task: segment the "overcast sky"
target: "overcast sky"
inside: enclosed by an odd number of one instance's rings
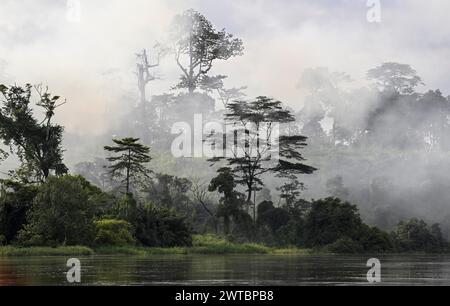
[[[47,84],[54,93],[66,97],[68,101],[59,117],[71,132],[86,133],[101,133],[108,122],[107,112],[117,112],[128,104],[122,98],[136,91],[134,78],[135,60],[134,54],[143,48],[151,48],[156,40],[163,41],[172,17],[186,9],[193,8],[205,14],[217,28],[225,28],[245,41],[245,56],[216,65],[213,73],[230,75],[226,85],[233,86],[247,85],[249,96],[265,95],[273,96],[298,109],[302,104],[302,94],[296,86],[303,70],[307,68],[321,66],[351,74],[355,80],[362,80],[367,70],[387,60],[411,64],[424,79],[427,89],[440,88],[446,95],[450,95],[450,28],[449,24],[450,0],[382,0],[381,23],[368,23],[366,0],[130,0],[81,0],[81,22],[70,22],[67,17],[67,0],[1,0],[0,15],[0,82],[22,84],[26,82]],[[162,79],[151,84],[149,88],[151,94],[163,93],[176,83],[179,73],[171,57],[167,57],[158,71]]]

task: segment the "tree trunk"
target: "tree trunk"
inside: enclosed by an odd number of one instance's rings
[[[253,183],[251,182],[247,184],[248,189],[247,194],[247,202],[249,203],[251,202],[252,194],[252,189]]]
[[[225,236],[228,236],[229,232],[230,222],[229,216],[224,216],[224,232]]]
[[[44,181],[46,181],[49,176],[49,171],[50,173],[49,169],[46,168],[41,171],[43,171]]]
[[[126,191],[127,195],[129,194],[130,178],[131,159],[131,149],[129,149],[128,152],[128,162],[126,178]]]
[[[253,216],[255,224],[256,224],[256,205],[257,207],[256,202],[256,189],[253,194],[253,199],[254,197],[253,204]]]
[[[252,208],[250,208],[252,204],[252,193],[253,193],[252,189],[253,183],[249,183],[251,184],[247,184],[248,189],[247,198],[247,202],[246,200],[247,206],[247,213],[251,214],[251,210],[250,209]]]

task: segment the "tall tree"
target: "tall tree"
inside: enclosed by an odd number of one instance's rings
[[[277,125],[284,125],[296,120],[289,110],[284,109],[281,102],[270,98],[261,96],[252,101],[234,101],[227,106],[228,112],[225,116],[226,122],[233,127],[232,132],[225,135],[226,140],[226,153],[209,160],[215,162],[225,159],[233,173],[237,178],[236,183],[246,186],[247,198],[247,203],[251,204],[252,198],[259,187],[264,185],[261,176],[269,172],[284,176],[296,174],[312,174],[316,169],[303,163],[304,159],[299,151],[306,146],[307,137],[299,135],[277,135]],[[256,219],[256,206],[253,200],[253,214]],[[220,135],[223,140],[224,135]]]
[[[450,107],[450,103],[442,94],[440,90],[432,91],[430,90],[419,98],[416,103],[411,105],[413,109],[410,112],[412,116],[411,124],[418,133],[417,137],[423,141],[427,149],[431,151],[438,150],[446,147],[446,141],[448,143],[449,140],[448,135],[450,124],[449,120]]]
[[[32,205],[37,192],[37,186],[24,184],[10,180],[0,180],[0,236],[4,236],[6,243],[9,243],[15,239],[17,234],[26,222],[27,213]]]
[[[123,177],[122,183],[125,183],[126,189],[126,193],[130,195],[130,183],[133,181],[139,184],[141,177],[149,177],[150,170],[143,165],[149,163],[152,159],[149,154],[150,148],[139,143],[138,143],[140,139],[136,138],[124,138],[122,139],[112,139],[116,146],[105,146],[104,149],[109,152],[115,153],[118,155],[106,159],[112,164],[109,167],[110,171],[109,173],[113,176]]]
[[[22,180],[41,181],[46,180],[50,174],[61,175],[67,173],[68,169],[63,162],[63,156],[62,141],[64,128],[60,125],[51,123],[56,111],[54,110],[66,102],[60,102],[60,97],[51,95],[46,88],[45,90],[40,86],[34,86],[39,97],[36,105],[44,110],[44,119],[40,121],[34,116],[32,107],[30,106],[32,95],[32,86],[28,83],[25,87],[13,86],[9,88],[0,84],[0,92],[3,96],[4,100],[0,110],[0,137],[5,145],[9,146],[16,154],[22,165],[20,170],[27,175],[21,175]]]
[[[208,190],[211,192],[217,191],[223,195],[218,206],[217,217],[223,219],[225,236],[229,234],[231,229],[231,223],[234,219],[236,223],[242,220],[245,214],[243,210],[244,199],[244,195],[234,190],[236,185],[233,172],[231,168],[225,167],[218,170],[218,175],[211,180]]]
[[[160,58],[162,54],[162,51],[157,49],[158,45],[156,45],[155,48],[157,55],[157,60],[155,64],[150,64],[146,48],[140,53],[136,54],[138,61],[136,65],[137,66],[136,73],[138,80],[138,85],[140,96],[140,102],[144,108],[147,102],[146,93],[146,87],[148,83],[155,80],[156,78],[155,74],[151,72],[151,69],[158,67],[160,63]]]
[[[294,207],[294,205],[299,199],[301,192],[305,189],[304,184],[299,181],[297,176],[292,174],[290,175],[285,175],[286,181],[283,183],[284,184],[276,189],[280,192],[280,200],[284,200],[285,202],[286,207],[290,208]]]
[[[150,63],[150,56],[145,48],[141,53],[136,54],[138,61],[136,65],[136,74],[138,81],[138,86],[140,99],[138,107],[136,110],[138,114],[132,113],[139,119],[136,120],[137,128],[142,133],[141,135],[142,139],[145,144],[150,144],[152,140],[150,136],[155,128],[157,121],[156,107],[147,100],[147,85],[152,81],[156,80],[157,76],[152,70],[160,65],[160,60],[166,51],[159,43],[154,46],[154,53],[156,58],[155,63]]]
[[[242,55],[243,49],[243,44],[241,40],[234,37],[223,29],[219,31],[215,29],[210,21],[202,14],[192,9],[186,11],[181,15],[177,15],[172,25],[173,50],[176,62],[182,72],[181,81],[175,88],[184,88],[188,89],[189,93],[193,93],[209,72],[213,66],[213,62],[217,60],[227,60],[232,57]]]

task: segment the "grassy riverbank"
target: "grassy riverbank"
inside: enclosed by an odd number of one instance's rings
[[[129,246],[121,247],[101,247],[92,249],[87,247],[59,247],[55,248],[39,247],[28,248],[14,247],[9,246],[5,247],[0,247],[0,256],[54,256],[109,255],[126,255],[143,256],[173,254],[174,255],[203,254],[215,254],[219,255],[232,254],[261,254],[284,255],[307,255],[313,251],[306,249],[298,249],[294,248],[282,249],[272,248],[259,244],[250,243],[242,244],[237,244],[228,242],[221,238],[211,235],[197,235],[193,237],[193,247],[159,248],[149,248]]]
[[[95,253],[91,248],[78,246],[70,247],[59,247],[55,248],[45,247],[37,247],[25,248],[19,247],[7,246],[5,247],[0,247],[0,256],[6,257],[8,256],[12,257],[27,256],[71,256],[94,255]]]

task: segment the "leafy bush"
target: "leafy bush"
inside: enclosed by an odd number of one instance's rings
[[[81,246],[61,247],[52,248],[50,247],[31,247],[27,248],[15,247],[8,246],[6,247],[0,247],[0,257],[3,256],[19,257],[22,256],[80,256],[93,255],[94,251],[90,248]]]
[[[18,233],[26,222],[26,217],[28,212],[31,207],[37,192],[37,188],[34,186],[20,183],[9,180],[1,181],[0,204],[0,236],[3,236],[3,240],[0,244],[7,244],[16,239]]]
[[[358,233],[362,225],[362,222],[356,206],[346,202],[345,203],[336,198],[329,198],[316,201],[312,204],[311,212],[306,216],[305,225],[305,229],[306,243],[308,247],[324,246],[335,242],[342,237],[347,237],[354,239],[358,237]]]
[[[275,208],[272,202],[268,201],[263,201],[258,207],[258,219],[259,240],[267,245],[280,247],[281,246],[301,246],[303,241],[303,220],[299,211],[294,208]]]
[[[363,224],[360,229],[358,237],[358,240],[365,252],[371,252],[382,253],[392,251],[394,250],[394,246],[389,234],[375,227],[371,228],[365,224]]]
[[[268,201],[263,201],[258,207],[258,224],[260,228],[265,228],[273,233],[280,229],[280,228],[288,223],[290,218],[287,210],[280,208],[275,208],[272,202]]]
[[[186,223],[185,218],[181,216],[174,210],[163,207],[158,207],[152,204],[147,204],[140,208],[136,221],[136,237],[142,245],[150,247],[165,247],[188,246],[192,245],[192,241],[191,230]]]
[[[418,251],[433,252],[442,252],[446,247],[446,243],[443,238],[440,226],[436,224],[429,226],[425,221],[417,219],[412,219],[408,221],[403,221],[398,224],[396,230],[393,234],[396,247],[398,251],[407,252],[411,251],[414,252]]]
[[[193,238],[193,248],[190,252],[197,254],[266,254],[271,250],[267,247],[259,244],[251,243],[238,244],[227,241],[223,238],[213,235],[194,235]]]
[[[96,231],[96,235],[94,243],[98,246],[123,246],[132,245],[136,242],[132,234],[133,229],[131,224],[123,220],[109,219],[103,219],[95,222]]]
[[[300,218],[292,217],[290,221],[285,225],[279,228],[275,235],[278,242],[277,246],[289,246],[300,247],[304,246],[304,232],[303,234],[304,229],[303,220]]]
[[[116,200],[116,215],[121,219],[126,220],[132,223],[136,222],[137,206],[137,201],[136,201],[131,193],[128,193],[123,195]]]
[[[95,233],[95,229],[93,221],[94,213],[93,205],[90,200],[92,191],[84,179],[77,177],[67,175],[62,177],[49,177],[47,181],[39,187],[39,191],[27,216],[28,223],[19,234],[19,240],[23,245],[32,246],[53,246],[62,245],[66,246],[83,245],[91,245],[93,241]]]
[[[335,198],[329,198],[313,202],[312,208],[306,218],[304,227],[307,247],[320,247],[327,246],[328,250],[338,253],[351,253],[374,252],[380,253],[394,251],[393,243],[388,233],[382,231],[374,227],[372,228],[363,223],[359,215],[357,207],[348,203]]]
[[[355,241],[350,238],[346,237],[342,237],[344,238],[339,238],[338,240],[331,244],[326,247],[326,250],[333,253],[348,254],[362,253],[364,251],[362,246],[360,243]]]

